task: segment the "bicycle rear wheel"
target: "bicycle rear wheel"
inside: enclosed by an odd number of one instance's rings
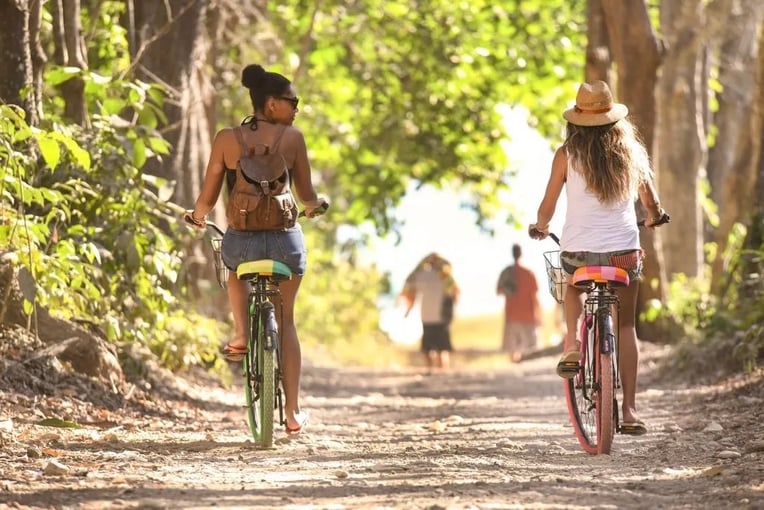
[[[564,389],[570,420],[580,445],[589,454],[598,454],[597,431],[597,422],[596,403],[593,399],[596,382],[596,362],[599,358],[595,354],[595,328],[592,314],[587,314],[581,321],[580,333],[582,356],[579,370],[575,377],[564,380]]]
[[[610,453],[615,431],[615,401],[614,338],[610,313],[602,314],[597,321],[589,314],[582,322],[581,337],[587,339],[582,344],[582,355],[581,366],[576,376],[563,382],[569,416],[579,443],[586,452],[593,455]],[[601,338],[606,339],[610,347],[603,352]]]
[[[613,330],[612,317],[608,311],[600,313],[597,322],[597,338],[595,349],[598,361],[596,368],[598,389],[596,393],[598,453],[603,454],[609,454],[611,449],[615,431],[615,375],[614,366],[615,346],[615,336]]]
[[[258,368],[261,375],[261,388],[258,408],[260,420],[260,440],[261,446],[268,448],[273,445],[274,419],[276,383],[275,362],[274,364],[275,351],[274,342],[278,342],[274,308],[270,302],[266,302],[261,310],[260,336],[258,343],[258,351],[259,361]]]

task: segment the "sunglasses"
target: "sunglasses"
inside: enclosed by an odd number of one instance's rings
[[[275,99],[279,99],[287,101],[292,105],[293,109],[297,109],[299,102],[299,98],[297,97],[292,97],[280,96]]]

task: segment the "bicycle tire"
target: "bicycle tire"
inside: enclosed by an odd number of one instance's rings
[[[262,309],[260,333],[257,350],[259,359],[258,368],[261,375],[261,384],[258,407],[260,422],[260,443],[263,448],[270,448],[273,444],[274,419],[276,384],[276,376],[274,360],[274,342],[278,342],[277,331],[267,326],[275,323],[275,312],[271,305]],[[266,336],[270,336],[269,343],[267,340]]]
[[[598,389],[596,393],[597,425],[597,449],[599,454],[610,454],[615,432],[615,419],[614,415],[615,401],[615,375],[614,371],[615,337],[613,329],[612,316],[608,309],[599,313],[597,318],[596,353],[598,361],[596,369]]]
[[[259,383],[260,375],[258,364],[259,357],[257,353],[258,337],[260,329],[259,313],[256,312],[260,309],[254,304],[250,304],[249,311],[249,319],[250,323],[248,345],[248,352],[244,359],[244,380],[247,417],[251,435],[256,442],[260,442],[260,424],[261,420],[258,411],[258,405],[261,386]]]
[[[583,339],[581,346],[582,357],[578,373],[573,378],[564,380],[564,391],[570,420],[579,444],[585,452],[593,455],[598,453],[596,403],[591,400],[595,383],[595,367],[597,358],[594,354],[595,344],[595,329],[592,315],[587,315],[581,321],[579,338]]]

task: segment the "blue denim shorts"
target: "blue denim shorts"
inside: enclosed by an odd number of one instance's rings
[[[225,233],[222,243],[222,256],[224,264],[231,270],[235,270],[242,262],[263,259],[272,259],[286,264],[294,274],[301,276],[305,273],[307,257],[302,228],[298,224],[291,228],[281,231],[240,231],[229,228]]]
[[[600,253],[596,252],[571,252],[565,251],[561,252],[560,257],[561,263],[564,270],[568,275],[572,275],[575,270],[580,267],[590,265],[603,265],[619,267],[626,270],[628,272],[630,280],[641,280],[643,268],[643,260],[644,252],[640,249],[635,250],[634,249]]]

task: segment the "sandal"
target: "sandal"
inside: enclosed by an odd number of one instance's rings
[[[296,427],[291,428],[287,425],[285,425],[285,431],[288,436],[296,436],[302,433],[307,425],[309,416],[307,412],[302,412],[298,413],[298,418],[300,418]]]
[[[623,422],[620,426],[618,432],[622,434],[629,435],[642,435],[647,433],[647,429],[645,424],[642,420],[638,420],[633,422]]]
[[[580,344],[577,340],[575,350],[571,350],[563,353],[557,365],[556,371],[559,376],[565,379],[570,379],[576,376],[580,367],[580,362],[582,358],[582,354],[580,350]]]
[[[225,344],[220,350],[220,354],[228,361],[233,362],[241,362],[244,358],[248,352],[247,346],[240,347],[229,344]]]

